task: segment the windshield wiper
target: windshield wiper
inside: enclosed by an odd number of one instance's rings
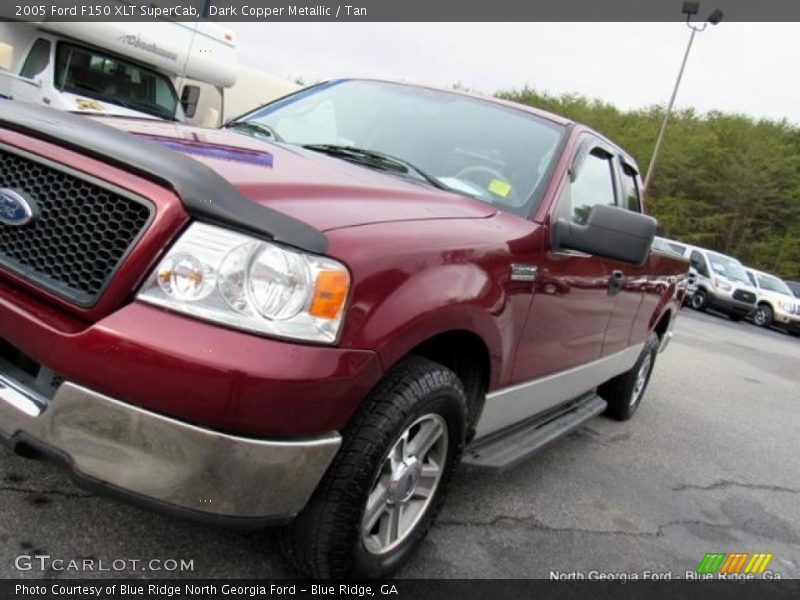
[[[223,128],[228,129],[239,129],[250,134],[261,134],[266,136],[277,142],[283,142],[283,140],[279,134],[271,127],[262,123],[252,120],[243,120],[239,121],[233,121],[225,124]]]
[[[352,146],[344,146],[332,144],[308,144],[302,146],[310,150],[320,152],[347,160],[351,160],[358,163],[389,171],[406,174],[412,171],[427,182],[438,189],[452,191],[448,186],[418,167],[403,159],[380,152]]]

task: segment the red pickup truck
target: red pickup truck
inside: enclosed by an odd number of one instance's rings
[[[638,167],[624,151],[588,128],[526,106],[460,93],[378,81],[338,80],[311,87],[270,104],[215,131],[147,119],[94,119],[18,102],[0,102],[0,437],[21,453],[34,452],[62,460],[81,483],[163,511],[230,525],[279,525],[284,554],[303,572],[316,577],[383,576],[396,570],[424,537],[459,461],[491,468],[509,467],[599,413],[627,420],[639,407],[659,349],[667,345],[685,288],[686,261],[650,250],[656,223],[643,213]]]

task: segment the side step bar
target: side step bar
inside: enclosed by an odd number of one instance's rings
[[[506,469],[514,466],[605,410],[608,403],[594,392],[576,400],[552,412],[476,441],[466,448],[462,462],[469,465],[493,469]]]

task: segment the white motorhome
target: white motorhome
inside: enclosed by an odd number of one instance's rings
[[[235,35],[226,28],[210,22],[183,23],[163,20],[156,22],[73,22],[0,23],[0,97],[42,104],[65,110],[115,115],[186,120],[216,125],[222,117],[223,90],[234,85],[238,74]],[[206,94],[216,91],[217,101],[204,99],[197,81],[207,85]],[[216,103],[220,108],[197,112],[198,105]]]

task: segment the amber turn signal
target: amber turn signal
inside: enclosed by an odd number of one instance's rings
[[[346,272],[338,271],[323,271],[318,274],[312,299],[308,311],[310,315],[320,318],[333,319],[339,315],[344,306],[347,296],[349,285],[349,277]]]

